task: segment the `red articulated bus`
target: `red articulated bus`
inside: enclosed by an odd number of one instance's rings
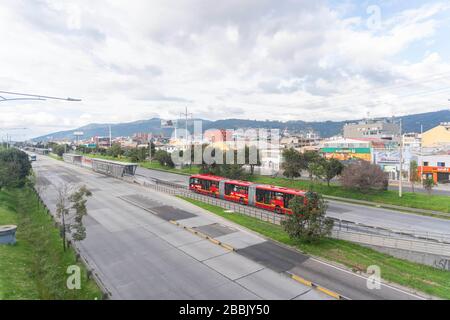
[[[290,200],[295,196],[302,197],[306,204],[306,197],[307,191],[293,189],[262,184],[258,184],[246,181],[233,180],[222,177],[206,174],[199,174],[190,176],[189,189],[195,192],[242,204],[256,207],[282,214],[289,214],[293,212],[288,208]]]

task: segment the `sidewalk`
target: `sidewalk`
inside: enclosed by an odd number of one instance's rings
[[[450,184],[439,184],[434,187],[433,186],[433,190],[447,191],[450,192]],[[397,180],[390,180],[389,182],[389,186],[391,186],[398,187],[399,183],[399,181]],[[424,190],[422,184],[418,183],[419,184],[415,184],[414,187],[416,189]],[[407,181],[403,181],[403,186],[406,187],[411,187],[411,182]]]

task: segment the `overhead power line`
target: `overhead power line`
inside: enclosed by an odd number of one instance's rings
[[[73,102],[77,102],[82,101],[81,99],[73,98],[69,97],[65,98],[50,96],[31,94],[13,92],[5,91],[0,91],[0,94],[6,94],[16,96],[20,96],[18,97],[8,97],[0,96],[0,102],[8,101],[23,100],[48,100],[46,99],[55,100],[60,100]]]

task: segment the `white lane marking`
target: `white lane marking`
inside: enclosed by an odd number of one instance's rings
[[[350,271],[336,266],[317,259],[316,259],[312,257],[309,258],[317,262],[340,271],[347,273],[353,276],[359,277],[363,279],[367,280],[368,278],[362,275],[354,273]],[[381,285],[389,288],[403,293],[420,299],[423,300],[427,300],[426,298],[410,292],[395,287],[390,285],[383,282]]]

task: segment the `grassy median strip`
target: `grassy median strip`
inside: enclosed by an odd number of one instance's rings
[[[54,159],[62,161],[63,159],[62,157],[58,156],[59,155],[53,153],[49,153],[48,156]]]
[[[16,237],[18,242],[14,245],[0,245],[0,299],[51,299],[99,299],[103,296],[94,281],[88,280],[85,268],[82,264],[76,262],[74,251],[70,248],[64,253],[62,246],[62,241],[59,235],[59,230],[55,228],[52,218],[47,214],[42,206],[38,205],[37,198],[31,190],[24,188],[22,189],[4,190],[0,191],[0,225],[13,224],[18,226]],[[70,265],[79,265],[82,271],[81,282],[81,290],[67,290],[66,281],[69,275],[65,272]]]
[[[326,239],[314,244],[303,243],[290,239],[282,227],[247,216],[242,214],[226,212],[225,209],[188,198],[179,196],[183,199],[191,203],[272,239],[293,247],[308,254],[319,257],[342,264],[354,270],[365,271],[369,265],[378,265],[381,269],[381,275],[383,279],[424,292],[425,293],[443,298],[450,299],[450,272],[396,258],[386,254],[381,253],[366,247],[346,241],[334,239]]]

